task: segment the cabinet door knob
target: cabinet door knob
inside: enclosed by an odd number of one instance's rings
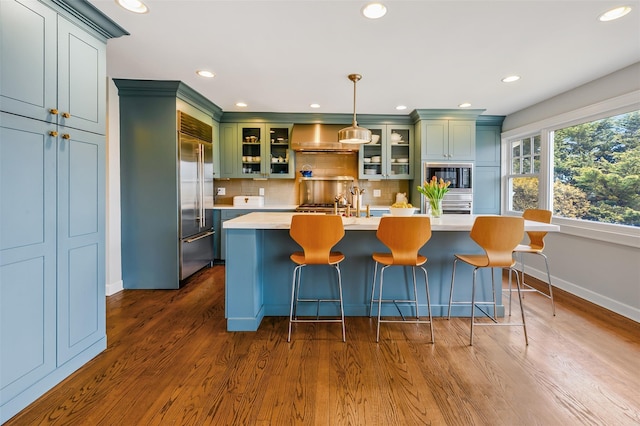
[[[58,115],[59,111],[57,109],[53,108],[52,108],[48,111],[53,115]]]
[[[66,112],[63,112],[62,115],[63,118],[69,118],[71,117],[70,113]]]
[[[54,131],[51,131],[50,130],[49,135],[53,137],[57,137],[58,136],[58,132]]]
[[[70,139],[70,135],[68,134],[62,134],[62,138],[64,139],[68,139],[66,140]]]

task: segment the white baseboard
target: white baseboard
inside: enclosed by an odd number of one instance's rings
[[[119,292],[123,290],[124,289],[122,280],[119,280],[119,281],[112,283],[106,285],[106,296],[110,296]]]
[[[551,276],[553,286],[591,302],[637,322],[640,322],[640,309],[628,305],[579,286],[573,283],[558,278]],[[547,275],[545,270],[540,270],[527,266],[526,269],[526,274],[531,276],[543,282],[547,283]]]

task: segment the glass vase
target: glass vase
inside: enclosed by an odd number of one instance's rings
[[[430,216],[434,218],[438,218],[441,217],[442,213],[442,199],[429,199],[430,209]]]

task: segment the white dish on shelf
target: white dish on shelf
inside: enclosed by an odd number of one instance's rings
[[[376,170],[374,169],[365,169],[363,174],[372,175],[376,174]]]
[[[397,161],[399,163],[408,163],[409,161],[409,159],[407,158],[398,158]]]
[[[369,163],[371,162],[371,158],[367,157],[364,157],[363,160],[364,163]]]
[[[380,163],[381,161],[381,156],[372,156],[371,158],[371,162],[374,163]]]

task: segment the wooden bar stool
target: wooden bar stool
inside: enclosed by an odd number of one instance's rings
[[[471,309],[470,344],[473,345],[473,336],[474,326],[492,326],[496,325],[507,326],[523,326],[525,341],[528,344],[524,312],[522,301],[520,281],[513,257],[513,250],[521,241],[524,235],[524,219],[520,217],[494,216],[478,216],[475,221],[469,236],[484,250],[484,254],[455,254],[453,265],[448,311],[448,319],[450,319],[452,304],[469,305]],[[522,317],[522,323],[499,323],[496,318],[496,291],[493,270],[491,272],[493,301],[476,301],[476,276],[479,268],[496,268],[507,269],[516,274],[516,282]],[[458,259],[474,267],[473,273],[471,301],[453,301],[453,293],[455,278],[456,266]],[[494,322],[490,323],[475,323],[475,311],[476,307]],[[481,306],[493,305],[493,311],[492,316]]]
[[[370,305],[370,316],[371,318],[374,301],[378,303],[378,311],[376,341],[379,342],[380,322],[388,322],[426,323],[430,324],[431,340],[434,343],[434,334],[433,329],[427,271],[423,266],[428,259],[418,253],[431,237],[431,225],[429,216],[412,216],[408,217],[394,216],[384,216],[380,221],[376,236],[382,243],[390,249],[392,253],[373,253],[372,257],[375,262]],[[384,273],[387,268],[392,266],[408,266],[412,268],[413,288],[414,299],[403,300],[383,299],[383,293]],[[420,320],[415,269],[419,267],[424,273],[428,313],[428,320]],[[394,304],[401,316],[402,320],[381,319],[382,302]],[[415,305],[416,320],[407,320],[397,303],[411,303]],[[380,270],[380,281],[378,299],[374,298],[377,277],[378,265],[383,265]]]
[[[291,301],[287,341],[289,342],[291,337],[292,323],[297,322],[338,322],[342,324],[342,340],[346,342],[343,299],[341,276],[339,265],[346,257],[340,252],[332,252],[331,250],[343,237],[345,233],[341,216],[333,215],[300,214],[292,216],[290,235],[293,240],[302,247],[303,252],[294,252],[289,258],[298,266],[294,267],[291,294]],[[300,279],[302,268],[308,265],[328,265],[334,268],[337,274],[337,279],[339,299],[318,299],[300,298]],[[319,315],[320,302],[330,302],[339,303],[340,319],[321,319]],[[312,302],[316,304],[316,319],[299,319],[296,314],[298,302]]]
[[[548,260],[546,256],[543,252],[544,246],[544,238],[548,232],[532,231],[526,231],[529,238],[529,244],[520,244],[513,250],[518,256],[521,265],[522,287],[522,292],[536,292],[550,299],[552,310],[554,317],[556,314]],[[525,283],[524,276],[524,259],[522,255],[526,253],[540,255],[544,259],[548,280],[548,294],[533,287]],[[527,220],[545,223],[551,223],[552,212],[548,210],[538,209],[528,209],[523,212],[523,218]],[[511,295],[512,291],[511,282],[509,278],[508,292],[509,296],[509,314],[511,314]]]

